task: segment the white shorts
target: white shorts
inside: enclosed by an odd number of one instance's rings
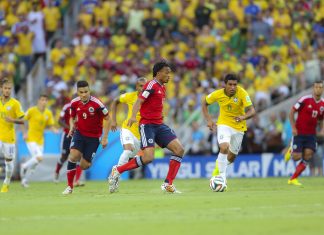
[[[140,149],[140,140],[135,137],[135,136],[130,130],[122,128],[120,134],[120,140],[122,145],[129,144],[133,145],[134,147],[134,152],[133,150],[134,156],[138,153],[138,152]]]
[[[244,134],[244,132],[242,132],[235,130],[235,129],[225,125],[217,125],[217,135],[218,143],[220,144],[225,143],[229,143],[229,149],[232,153],[237,155],[239,153],[241,146]]]
[[[27,142],[27,147],[31,155],[31,157],[41,157],[43,156],[43,152],[44,150],[43,146],[38,144],[34,142]]]
[[[16,151],[15,151],[16,149],[15,144],[7,143],[5,143],[0,141],[0,150],[3,154],[5,159],[12,160],[15,158]]]

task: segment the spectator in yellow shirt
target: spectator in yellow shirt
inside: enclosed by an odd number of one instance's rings
[[[48,40],[51,38],[58,29],[60,24],[61,14],[59,8],[55,6],[55,2],[51,0],[50,0],[47,6],[43,9],[43,13],[45,17],[45,21],[46,39]]]

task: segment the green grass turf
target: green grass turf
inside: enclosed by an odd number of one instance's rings
[[[0,235],[59,234],[85,234],[89,235],[104,234],[154,234],[220,234],[251,235],[249,234],[272,235],[282,234],[289,235],[306,235],[324,234],[324,178],[302,178],[303,188],[287,185],[287,178],[270,178],[266,179],[228,179],[229,191],[224,193],[215,193],[210,191],[208,179],[186,180],[176,180],[177,188],[183,192],[182,194],[166,194],[161,192],[160,188],[161,180],[147,180],[125,181],[121,182],[119,192],[114,194],[108,194],[106,182],[87,182],[86,187],[76,188],[72,195],[64,196],[60,194],[65,188],[65,184],[41,183],[32,183],[30,188],[24,189],[16,182],[11,185],[10,192],[0,194]]]

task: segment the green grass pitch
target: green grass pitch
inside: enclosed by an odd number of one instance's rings
[[[160,189],[161,180],[149,180],[121,181],[119,193],[109,194],[106,182],[87,182],[86,187],[76,188],[73,194],[68,196],[60,195],[65,188],[65,183],[32,183],[30,188],[23,189],[17,181],[10,186],[10,192],[0,194],[0,235],[74,234],[78,235],[83,234],[91,235],[104,234],[130,234],[135,235],[154,234],[195,234],[199,235],[212,234],[222,234],[248,235],[253,234],[268,235],[276,235],[280,234],[289,235],[320,235],[324,234],[324,178],[301,178],[301,182],[305,184],[303,188],[287,185],[287,178],[270,178],[266,179],[228,179],[229,191],[224,193],[215,193],[210,191],[208,179],[186,180],[176,180],[177,187],[183,194],[170,194],[162,193]]]

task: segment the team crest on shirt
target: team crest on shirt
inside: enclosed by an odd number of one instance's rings
[[[8,111],[11,110],[11,106],[7,106],[6,108]]]
[[[92,113],[94,112],[94,108],[93,107],[89,107],[89,112]]]
[[[312,108],[312,105],[308,105],[308,108]]]
[[[238,98],[236,97],[232,100],[236,103],[238,102]]]

